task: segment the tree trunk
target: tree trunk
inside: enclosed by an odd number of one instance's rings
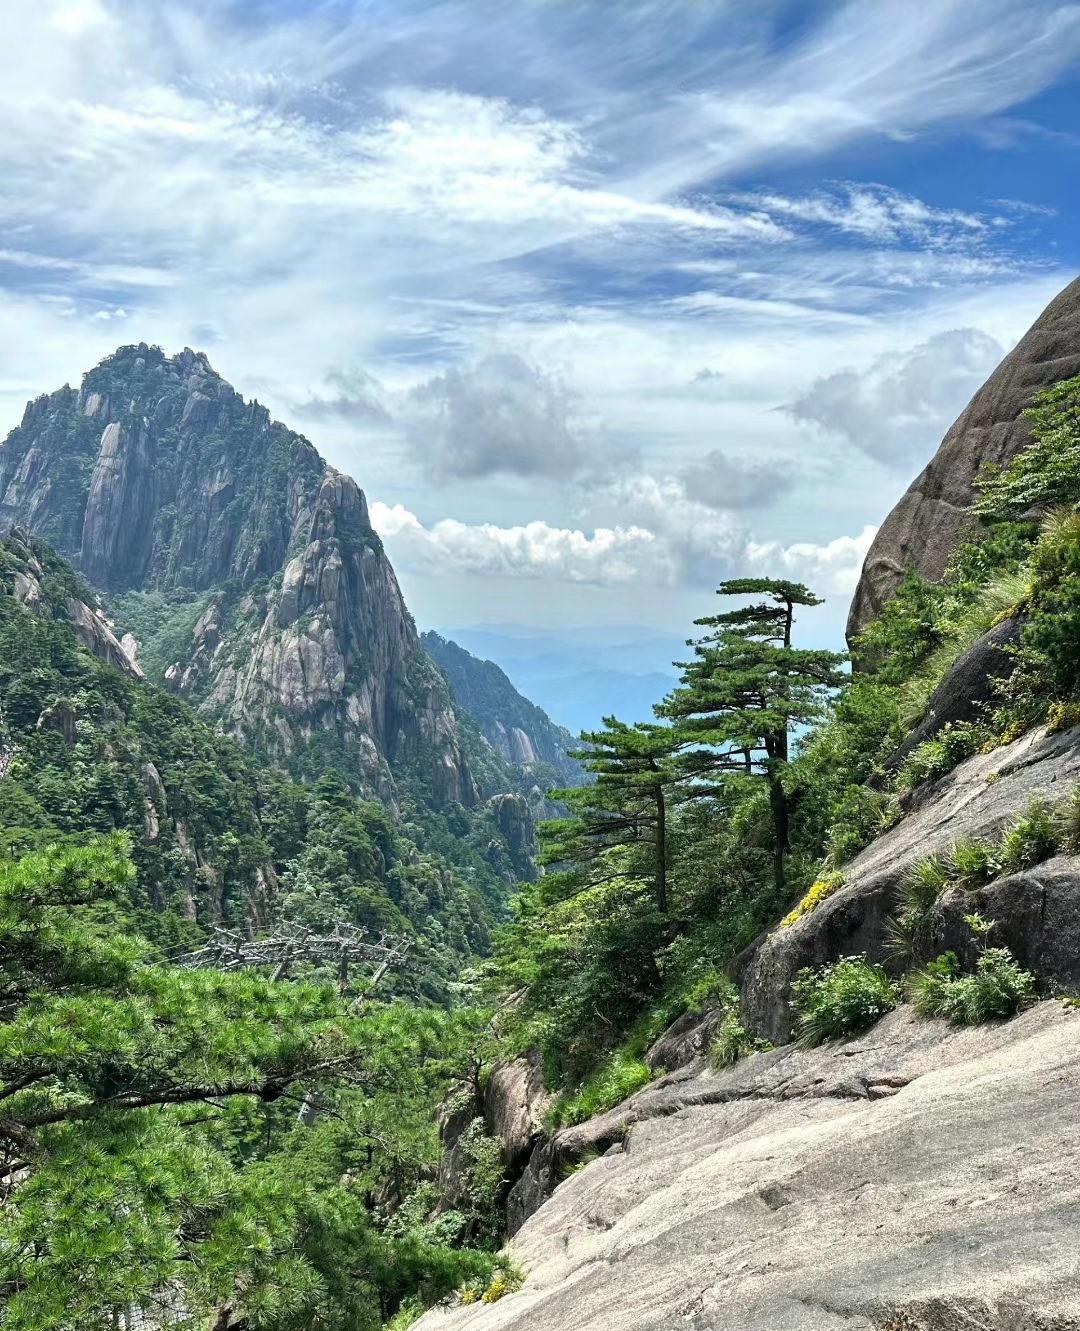
[[[666,916],[668,912],[667,889],[666,840],[666,806],[663,786],[658,784],[655,789],[656,809],[656,894],[658,910]]]

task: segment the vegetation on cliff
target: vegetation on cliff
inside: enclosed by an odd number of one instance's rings
[[[543,1050],[547,1081],[569,1101],[614,1080],[613,1070],[639,1057],[664,1026],[685,1010],[732,1003],[724,971],[760,931],[798,919],[843,882],[838,869],[903,812],[911,791],[982,747],[993,747],[1044,721],[1059,729],[1080,721],[1080,380],[1069,380],[1040,396],[1031,411],[1033,442],[1006,470],[983,475],[980,519],[939,584],[909,574],[881,615],[854,643],[855,673],[845,676],[829,653],[799,653],[791,637],[793,606],[814,603],[809,593],[766,582],[720,588],[772,599],[706,622],[719,630],[700,644],[679,688],[655,709],[668,726],[610,724],[602,738],[611,749],[625,734],[652,745],[652,778],[629,777],[613,801],[608,748],[585,761],[600,774],[597,790],[572,793],[578,820],[543,828],[554,869],[518,896],[514,922],[501,931],[483,978],[490,994],[515,996],[510,1039]],[[948,883],[999,864],[1034,864],[1071,840],[1060,828],[1069,811],[1033,812],[1007,830],[1001,850],[957,847],[958,870],[910,888],[934,901]],[[964,654],[1006,620],[1017,624],[1003,651],[1008,667],[969,721],[938,723],[939,688]],[[805,1004],[825,1014],[814,1029],[845,1027],[844,1004],[880,1011],[897,1001],[889,978],[852,964],[802,985]],[[990,957],[962,994],[982,984],[1000,958]],[[772,673],[762,689],[763,636]],[[662,904],[657,892],[661,864],[666,891]]]

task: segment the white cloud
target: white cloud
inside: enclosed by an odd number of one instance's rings
[[[453,368],[416,386],[404,396],[399,410],[415,456],[429,477],[466,479],[498,474],[571,479],[587,459],[573,419],[575,404],[565,385],[512,353],[491,354],[471,368]]]
[[[543,578],[579,583],[618,584],[643,579],[652,585],[664,585],[672,577],[669,555],[654,533],[637,526],[599,527],[589,535],[580,530],[554,527],[540,520],[508,528],[489,523],[470,525],[451,519],[441,519],[428,528],[400,504],[390,507],[377,501],[371,505],[371,522],[387,544],[393,559],[436,576],[457,573],[532,579]]]
[[[371,504],[371,518],[393,560],[409,570],[436,577],[465,573],[487,577],[553,580],[611,586],[631,584],[654,588],[713,586],[724,577],[747,572],[805,580],[818,592],[850,594],[876,529],[866,527],[858,537],[841,537],[824,544],[755,542],[743,525],[690,499],[679,483],[641,476],[616,488],[617,497],[627,522],[591,529],[556,527],[540,520],[509,528],[487,523],[473,525],[445,518],[427,527],[403,505]]]
[[[934,208],[920,199],[880,185],[848,183],[831,191],[821,190],[797,198],[768,192],[739,196],[740,201],[753,204],[766,213],[823,225],[874,242],[892,244],[907,240],[935,248],[954,244],[968,245],[980,239],[998,219],[988,219],[964,210]]]
[[[963,403],[978,388],[1003,355],[1003,348],[991,337],[974,327],[941,332],[903,353],[881,356],[864,370],[845,369],[815,380],[807,392],[785,408],[794,418],[845,438],[870,456],[892,465],[908,465],[916,458],[928,456]]]
[[[857,537],[842,536],[824,544],[800,542],[785,546],[777,542],[751,543],[747,549],[750,560],[760,571],[762,576],[783,576],[806,583],[815,593],[849,596],[855,588],[863,562],[878,529],[868,524]]]

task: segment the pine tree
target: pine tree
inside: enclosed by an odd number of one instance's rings
[[[804,585],[773,579],[731,579],[720,584],[718,595],[763,598],[694,622],[709,632],[688,644],[694,647],[694,660],[679,665],[683,672],[681,684],[656,710],[673,723],[672,740],[677,744],[684,792],[689,798],[714,793],[717,783],[735,775],[761,775],[767,784],[773,832],[774,881],[779,892],[785,887],[785,856],[789,850],[790,809],[784,781],[792,728],[818,719],[829,691],[842,686],[848,677],[839,669],[846,658],[835,652],[795,648],[792,641],[796,607],[822,604]]]
[[[584,748],[569,755],[582,761],[596,779],[593,784],[552,793],[570,807],[573,817],[548,823],[542,829],[546,841],[541,861],[547,865],[570,862],[582,865],[592,864],[614,847],[648,843],[651,847],[652,873],[656,908],[663,916],[668,914],[666,789],[676,777],[670,763],[673,743],[672,732],[667,727],[650,723],[628,725],[611,716],[603,718],[604,730],[580,734]]]

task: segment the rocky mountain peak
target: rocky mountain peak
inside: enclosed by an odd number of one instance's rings
[[[303,754],[313,746],[358,773],[365,788],[394,805],[394,768],[416,767],[436,801],[475,804],[480,797],[460,748],[449,692],[424,652],[357,483],[326,464],[308,440],[272,419],[264,405],[246,400],[215,372],[205,354],[188,348],[174,356],[142,343],[121,348],[87,374],[78,390],[66,387],[28,404],[21,423],[0,446],[0,520],[18,520],[73,561],[82,574],[116,604],[145,656],[173,652],[162,673],[166,683],[277,760],[303,768]],[[186,617],[190,635],[176,632]]]

